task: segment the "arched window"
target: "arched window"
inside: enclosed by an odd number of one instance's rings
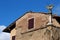
[[[30,29],[34,27],[34,18],[32,18],[28,20],[28,29]]]

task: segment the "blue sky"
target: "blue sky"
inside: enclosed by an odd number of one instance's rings
[[[59,12],[60,10],[59,6],[60,8],[60,0],[0,0],[0,25],[4,25],[7,26],[15,20],[26,12],[32,10],[30,11],[39,12],[47,12],[48,10],[46,8],[47,5],[52,4],[54,5],[53,12],[58,15],[59,14],[60,16]]]
[[[10,24],[15,20],[26,12],[30,11],[37,12],[48,12],[48,10],[46,8],[47,5],[52,4],[54,5],[53,12],[53,14],[56,14],[60,16],[60,0],[0,0],[0,27],[3,27],[1,26],[6,27]],[[1,29],[0,28],[0,30],[1,30]],[[2,40],[3,40],[3,39],[2,38]]]

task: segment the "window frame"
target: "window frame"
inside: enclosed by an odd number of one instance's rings
[[[35,24],[35,20],[33,16],[32,18],[28,18],[28,29],[33,29],[35,25],[34,24]],[[33,19],[34,23],[33,23],[33,27],[29,28],[29,20],[30,20]]]

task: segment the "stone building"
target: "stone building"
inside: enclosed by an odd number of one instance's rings
[[[20,17],[12,23],[6,28],[2,31],[5,32],[10,33],[10,40],[60,40],[60,16],[54,15],[52,15],[52,25],[48,25],[48,24],[50,20],[49,18],[50,14],[42,12],[27,12],[22,16]]]

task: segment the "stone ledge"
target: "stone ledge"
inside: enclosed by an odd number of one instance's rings
[[[47,28],[49,26],[56,27],[54,28],[59,28],[60,30],[60,27],[57,27],[53,25],[46,25],[46,27],[35,29],[30,30],[26,32],[21,33],[21,34],[25,34],[30,32],[37,31],[37,30]]]

